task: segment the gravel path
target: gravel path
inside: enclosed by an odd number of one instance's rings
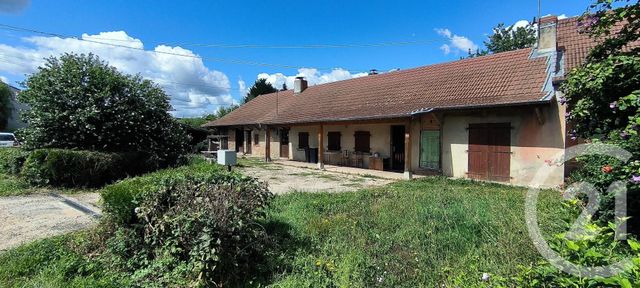
[[[100,199],[96,193],[82,195],[80,194],[69,197],[52,195],[44,195],[5,197],[0,197],[0,244],[0,251],[8,249],[33,240],[44,238],[86,228],[96,222],[96,217],[100,212],[99,208],[91,204],[92,199]],[[77,199],[85,199],[86,203]]]
[[[324,171],[313,169],[289,166],[273,163],[271,164],[249,165],[249,166],[237,168],[248,175],[267,182],[271,191],[275,194],[280,194],[289,193],[294,191],[303,192],[342,192],[358,190],[358,189],[385,185],[394,181],[386,179]]]

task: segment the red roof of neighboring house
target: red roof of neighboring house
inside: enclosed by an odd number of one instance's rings
[[[551,76],[549,57],[531,58],[532,48],[513,51],[433,65],[311,86],[298,95],[294,95],[292,90],[262,95],[243,105],[223,118],[205,124],[205,126],[224,126],[258,124],[286,124],[409,117],[413,112],[433,109],[449,109],[469,107],[524,104],[548,101],[548,93],[545,89]],[[565,46],[565,71],[581,64],[588,51],[594,44],[587,35],[579,34],[576,17],[558,21],[558,46]]]

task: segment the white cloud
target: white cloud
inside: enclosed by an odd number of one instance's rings
[[[244,97],[248,92],[248,90],[246,86],[246,82],[244,80],[240,79],[241,80],[238,80],[239,93],[241,97]]]
[[[222,104],[231,104],[235,102],[230,94],[230,83],[228,78],[224,73],[207,68],[199,58],[186,57],[156,53],[154,51],[198,56],[191,51],[178,47],[173,47],[162,45],[155,47],[153,51],[145,51],[112,46],[69,38],[64,39],[56,37],[38,37],[22,38],[23,42],[28,46],[11,46],[0,44],[0,71],[19,76],[36,72],[37,67],[44,63],[43,57],[56,56],[66,52],[83,53],[94,53],[120,71],[130,74],[138,74],[159,84],[171,97],[171,103],[175,110],[174,115],[181,117],[195,116],[213,112]],[[96,35],[83,34],[82,39],[116,44],[140,49],[144,48],[143,42],[128,35],[123,30],[113,32],[103,32]]]
[[[524,28],[530,25],[530,22],[527,20],[519,20],[514,24],[510,26],[513,29]]]
[[[309,85],[314,85],[328,83],[343,80],[366,76],[369,74],[364,72],[358,73],[352,73],[349,71],[341,68],[337,68],[328,73],[322,73],[316,69],[312,68],[301,68],[296,75],[286,75],[282,73],[277,73],[271,74],[265,73],[261,73],[256,77],[259,79],[266,79],[267,82],[280,89],[285,82],[289,89],[293,88],[295,78],[302,76],[308,81]]]
[[[464,53],[468,53],[470,51],[475,51],[479,48],[475,43],[466,37],[453,34],[449,29],[435,29],[436,33],[440,35],[449,39],[451,43],[440,46],[440,48],[445,54],[449,54],[454,51],[456,54],[460,52]]]
[[[9,79],[7,77],[1,76],[0,77],[0,81],[4,83],[9,84]]]
[[[0,3],[0,12],[9,13],[15,13],[20,11],[28,7],[31,1],[29,0],[1,0]]]

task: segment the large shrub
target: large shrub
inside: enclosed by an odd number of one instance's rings
[[[23,165],[30,153],[28,151],[18,148],[5,148],[0,150],[0,174],[7,174],[18,175],[22,169]]]
[[[145,172],[144,161],[144,157],[131,153],[107,153],[88,151],[82,151],[62,149],[38,149],[31,152],[24,163],[20,175],[28,182],[33,185],[42,186],[47,185],[69,187],[98,187],[110,182],[129,176],[136,175]]]
[[[133,274],[133,281],[142,286],[174,287],[223,285],[234,279],[250,275],[254,263],[264,249],[265,231],[257,222],[264,214],[264,210],[272,197],[265,184],[240,174],[225,172],[217,166],[204,164],[190,172],[186,170],[152,175],[143,180],[126,180],[105,188],[103,194],[108,218],[116,228],[114,235],[108,242],[109,251],[114,255],[114,263]]]
[[[35,74],[30,75],[24,83],[26,89],[19,94],[19,100],[31,107],[22,114],[29,126],[19,132],[27,149],[44,148],[59,148],[109,152],[144,152],[164,166],[173,164],[183,159],[186,152],[187,137],[184,131],[168,112],[171,108],[167,94],[155,84],[138,76],[132,76],[121,73],[92,54],[87,55],[65,54],[57,58],[48,58]]]
[[[8,85],[0,81],[0,131],[6,129],[12,110],[11,97],[12,93]]]

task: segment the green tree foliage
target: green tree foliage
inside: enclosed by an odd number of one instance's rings
[[[594,183],[603,193],[600,216],[608,221],[613,219],[614,195],[605,191],[613,181],[621,180],[627,183],[629,206],[632,217],[629,224],[635,230],[640,229],[640,139],[638,134],[640,127],[640,50],[628,45],[638,40],[639,12],[639,3],[624,0],[612,1],[597,0],[580,19],[581,30],[600,42],[591,52],[585,64],[571,71],[561,88],[567,99],[560,99],[567,104],[567,120],[571,122],[573,128],[569,133],[572,138],[580,138],[614,144],[626,149],[634,155],[626,164],[606,157],[584,157],[582,168],[574,173],[573,177],[579,180]],[[625,3],[614,9],[614,4]]]
[[[205,115],[200,117],[186,118],[182,118],[178,119],[179,122],[193,127],[198,128],[207,123],[221,118],[228,114],[239,107],[238,105],[231,105],[229,106],[223,106],[219,107],[215,113]]]
[[[161,166],[171,165],[183,159],[186,149],[187,137],[184,131],[168,112],[171,108],[167,94],[155,84],[140,77],[123,74],[93,55],[64,54],[58,58],[52,57],[23,83],[28,88],[19,94],[19,100],[32,108],[22,114],[29,126],[19,131],[26,149],[43,148],[61,148],[108,152],[145,152]]]
[[[244,98],[242,103],[246,103],[260,95],[262,95],[277,92],[275,91],[279,91],[264,79],[262,78],[255,81],[254,85],[250,88],[249,92]]]
[[[501,23],[493,28],[493,34],[488,37],[488,40],[484,41],[484,45],[486,46],[486,50],[469,51],[469,57],[475,57],[520,49],[531,47],[536,43],[536,30],[530,25],[523,27],[515,27],[511,26],[505,27],[504,23]]]
[[[8,85],[4,83],[0,82],[0,131],[6,129],[11,113],[12,108],[11,101],[11,97],[12,93]]]

